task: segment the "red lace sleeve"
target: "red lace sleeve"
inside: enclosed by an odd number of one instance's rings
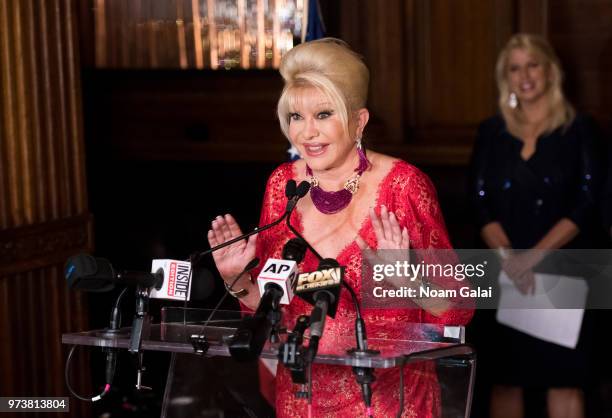
[[[421,249],[423,260],[427,263],[445,264],[450,261],[457,262],[453,251],[433,251],[435,250],[452,249],[441,209],[438,202],[436,190],[428,176],[410,164],[401,162],[393,179],[392,189],[395,211],[401,226],[407,226],[409,234],[412,249]],[[427,323],[440,323],[456,325],[463,325],[470,321],[474,309],[461,307],[461,309],[449,309],[440,317],[423,310],[421,314],[421,321]],[[442,286],[447,289],[453,288],[457,289],[466,284],[458,281],[445,278]]]

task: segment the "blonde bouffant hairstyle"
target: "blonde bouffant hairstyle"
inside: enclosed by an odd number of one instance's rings
[[[563,74],[559,60],[550,44],[541,36],[530,34],[517,34],[512,36],[499,54],[496,66],[496,79],[499,92],[499,107],[510,133],[518,137],[521,133],[521,128],[525,121],[524,114],[520,104],[514,109],[509,106],[509,98],[511,93],[508,82],[508,62],[511,51],[515,49],[521,49],[536,57],[544,67],[549,79],[549,83],[546,95],[549,105],[549,114],[542,133],[547,134],[562,126],[566,128],[571,124],[575,116],[575,110],[565,97],[562,90]]]
[[[289,130],[290,116],[304,88],[316,88],[329,100],[340,118],[346,133],[349,134],[349,124],[353,119],[353,112],[365,107],[367,99],[369,79],[369,71],[360,56],[350,49],[347,43],[341,40],[333,38],[325,38],[298,45],[287,52],[282,59],[280,66],[280,73],[284,80],[284,87],[278,102],[277,111],[282,132],[289,140]]]

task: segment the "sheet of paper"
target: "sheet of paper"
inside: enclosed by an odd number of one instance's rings
[[[533,295],[525,295],[521,294],[503,270],[499,278],[501,293],[499,308],[497,312],[497,321],[534,337],[569,348],[575,348],[579,338],[588,290],[586,282],[580,278],[539,273],[535,274],[535,290]],[[555,306],[571,306],[573,309],[559,309]]]

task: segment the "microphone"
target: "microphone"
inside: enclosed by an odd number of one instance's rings
[[[293,238],[284,245],[282,252],[282,259],[268,259],[257,278],[258,287],[261,295],[268,291],[274,286],[283,293],[279,303],[283,305],[288,305],[293,298],[296,285],[296,280],[298,271],[297,266],[304,258],[306,250],[306,246],[305,241],[299,238]]]
[[[333,318],[338,304],[338,298],[341,284],[345,286],[350,293],[356,308],[355,332],[357,343],[357,349],[348,350],[349,354],[364,356],[379,354],[378,350],[368,350],[365,322],[362,317],[360,307],[355,292],[343,279],[344,270],[335,259],[327,258],[320,261],[319,270],[312,273],[307,273],[299,276],[295,293],[309,302],[310,296],[308,292],[312,292],[312,299],[316,303],[311,315],[311,337],[307,353],[307,360],[312,361],[317,354],[319,341],[323,333],[325,322],[325,306],[330,305],[328,315]],[[372,369],[367,367],[353,367],[353,371],[356,376],[357,383],[360,385],[365,406],[369,412],[371,406],[372,392],[371,385],[375,379]],[[340,268],[341,274],[337,273]],[[302,297],[302,292],[306,293]],[[332,295],[336,299],[331,299]]]
[[[314,306],[310,316],[310,340],[307,351],[306,360],[312,362],[318,351],[319,342],[322,337],[324,331],[326,318],[328,316],[334,318],[337,310],[342,280],[344,273],[344,267],[340,267],[336,261],[332,259],[323,259],[319,264],[318,269],[313,272],[300,274],[298,278],[295,293],[301,298]]]
[[[212,274],[203,268],[193,271],[190,263],[185,261],[164,259],[152,260],[152,273],[131,271],[117,271],[107,259],[94,257],[87,254],[79,254],[68,259],[65,268],[65,276],[69,287],[73,289],[94,292],[104,292],[112,290],[115,286],[126,285],[138,285],[148,289],[150,298],[182,301],[187,300],[205,300],[213,290],[214,282]]]
[[[284,246],[282,252],[282,258],[286,260],[294,260],[298,264],[302,262],[304,258],[307,249],[307,245],[303,238],[291,238]]]
[[[107,259],[94,257],[88,254],[80,254],[70,257],[66,262],[64,271],[68,286],[73,289],[95,292],[104,292],[112,290],[117,285],[140,285],[144,287],[160,289],[164,280],[163,271],[159,270],[152,273],[145,272],[125,271],[116,271]]]
[[[281,296],[278,302],[284,305],[288,305],[293,298],[293,292],[297,275],[297,265],[296,261],[290,260],[268,259],[257,278],[258,287],[261,295],[263,295],[267,292],[271,292],[274,287],[275,292]]]
[[[286,216],[289,216],[294,209],[300,199],[305,196],[308,191],[310,187],[310,183],[307,181],[302,181],[296,188],[295,181],[291,179],[288,182],[286,188],[285,193],[289,200],[286,206],[285,213]],[[290,193],[293,193],[293,195],[289,196]]]
[[[244,317],[241,324],[229,341],[229,350],[232,357],[239,361],[249,361],[258,358],[271,332],[280,321],[280,304],[290,304],[293,297],[293,291],[297,274],[297,262],[290,260],[268,259],[257,278],[257,282],[261,296],[259,304],[253,316]]]
[[[288,199],[292,199],[295,196],[296,192],[296,184],[295,180],[291,179],[287,182],[285,189],[285,194]]]
[[[325,293],[329,294],[329,305],[326,314],[334,319],[337,309],[339,300],[339,296],[344,275],[345,268],[339,265],[335,259],[327,258],[320,261],[318,270],[312,272],[299,274],[297,278],[297,284],[295,290],[295,294],[310,304],[316,306],[317,300]]]
[[[302,181],[297,187],[296,192],[297,197],[298,195],[298,199],[303,198],[308,192],[311,186],[310,182],[306,181]]]
[[[315,338],[309,343],[306,360],[311,362],[316,355],[320,338],[324,329],[326,314],[334,318],[339,301],[340,285],[344,286],[350,294],[356,311],[355,330],[357,349],[348,350],[349,354],[366,356],[380,354],[377,350],[368,349],[365,323],[361,313],[361,308],[356,293],[348,283],[343,280],[344,268],[339,266],[336,260],[329,258],[324,259],[301,235],[291,224],[289,215],[286,222],[289,229],[299,238],[303,240],[305,244],[320,261],[319,270],[311,273],[304,273],[299,275],[295,293],[303,299],[315,306],[311,314],[311,323],[315,321]],[[371,368],[360,367],[353,368],[358,383],[361,387],[364,402],[369,413],[371,405],[372,392],[370,384],[376,379]],[[312,290],[317,289],[321,292],[325,290],[328,294],[322,293],[315,295],[316,290]],[[311,337],[313,329],[311,324]],[[340,267],[340,273],[336,270]]]
[[[337,306],[338,298],[333,295],[333,293],[328,290],[319,290],[314,294],[315,306],[312,311],[310,317],[310,340],[307,352],[307,357],[308,361],[312,361],[316,355],[318,351],[319,342],[322,337],[325,326],[326,317],[329,313],[330,306]]]
[[[282,253],[283,259],[268,259],[257,278],[258,287],[261,295],[261,299],[256,311],[252,317],[245,317],[241,325],[230,342],[229,347],[232,357],[239,360],[247,361],[259,357],[267,339],[280,320],[279,304],[290,304],[293,297],[297,274],[297,264],[303,260],[306,250],[305,241],[294,237],[284,245]]]
[[[160,286],[151,288],[149,292],[149,297],[153,299],[172,300],[182,301],[186,302],[191,301],[204,301],[210,296],[214,289],[214,276],[210,271],[204,268],[194,268],[189,261],[168,259],[154,259],[152,262],[152,271],[158,272],[162,272],[162,282]]]

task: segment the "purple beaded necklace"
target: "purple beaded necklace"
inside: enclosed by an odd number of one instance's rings
[[[321,212],[325,214],[333,214],[338,212],[347,207],[351,201],[354,194],[358,191],[360,178],[364,171],[369,167],[370,163],[367,158],[363,149],[359,146],[357,149],[359,157],[359,165],[355,170],[356,174],[347,180],[342,190],[330,192],[324,191],[319,185],[318,179],[314,176],[311,169],[307,164],[306,169],[307,175],[311,177],[310,180],[311,185],[310,192],[311,198],[316,208]]]

